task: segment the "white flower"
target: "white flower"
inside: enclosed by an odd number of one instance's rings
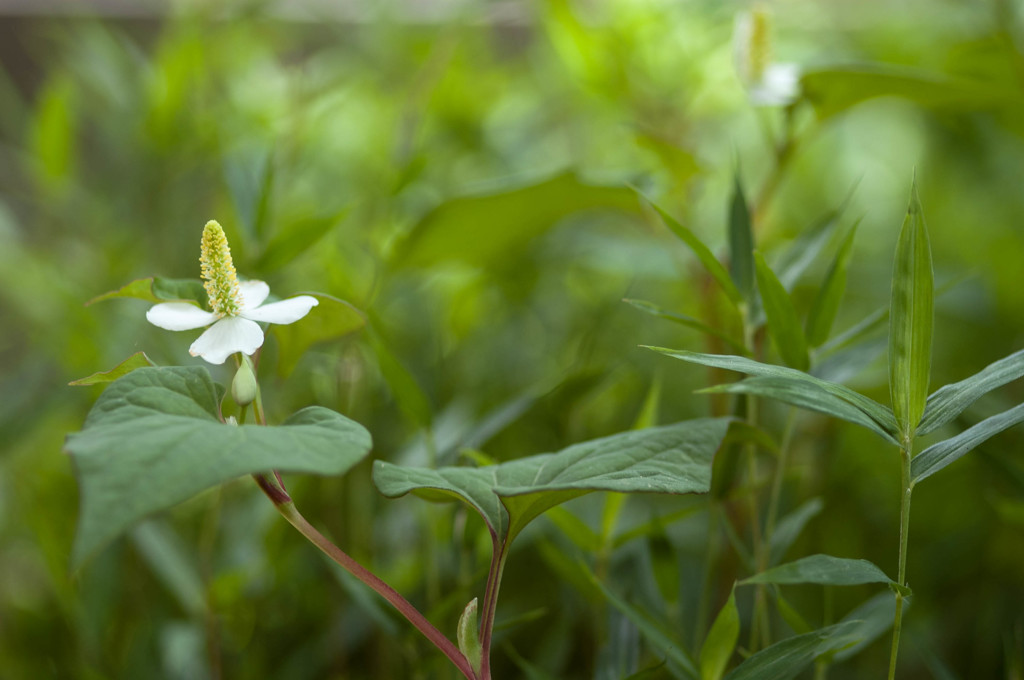
[[[236,352],[252,355],[264,342],[264,333],[257,322],[288,324],[303,318],[318,302],[314,297],[305,295],[269,304],[263,305],[269,294],[269,286],[261,281],[238,281],[226,237],[221,226],[214,220],[206,224],[202,235],[200,260],[202,275],[212,311],[208,312],[195,305],[185,302],[173,302],[157,304],[147,311],[147,320],[161,328],[178,331],[211,326],[190,346],[190,355],[199,356],[212,364],[222,364],[228,356]]]
[[[800,69],[797,64],[774,62],[772,58],[771,42],[770,11],[766,5],[758,3],[749,10],[736,14],[733,37],[734,54],[738,76],[746,88],[751,102],[756,106],[783,106],[791,104],[800,94]]]
[[[173,302],[157,304],[146,312],[147,320],[161,328],[178,331],[195,329],[210,326],[191,346],[189,351],[192,356],[200,356],[212,364],[222,364],[232,353],[241,352],[247,355],[253,354],[264,343],[264,333],[257,322],[288,324],[303,318],[318,302],[315,297],[304,295],[268,304],[262,304],[269,295],[269,286],[263,281],[240,281],[237,286],[241,301],[238,314],[221,316],[185,302]]]

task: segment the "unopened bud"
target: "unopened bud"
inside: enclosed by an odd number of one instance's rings
[[[231,385],[231,391],[234,401],[240,406],[246,406],[252,403],[256,399],[259,389],[258,383],[252,367],[251,360],[247,357],[243,356],[242,361],[235,375]]]

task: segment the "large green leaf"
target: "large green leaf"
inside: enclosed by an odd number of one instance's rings
[[[839,304],[845,291],[848,267],[857,226],[856,223],[850,230],[835,256],[813,303],[807,319],[806,330],[808,343],[814,347],[820,346],[827,340],[839,308]]]
[[[838,114],[863,101],[878,97],[893,96],[907,99],[927,108],[961,110],[989,109],[1010,99],[1001,88],[951,78],[942,74],[924,73],[880,64],[808,71],[800,78],[803,97],[811,102],[822,120]]]
[[[730,263],[730,273],[737,288],[748,303],[752,302],[755,277],[753,228],[750,212],[738,173],[734,180],[734,191],[730,203],[728,227]]]
[[[894,263],[890,312],[889,349],[889,380],[893,411],[904,442],[911,439],[921,419],[927,399],[931,359],[933,324],[933,269],[928,234],[922,212],[915,182],[912,188],[907,214],[898,239]]]
[[[460,261],[481,267],[508,261],[539,235],[573,213],[591,210],[612,210],[640,215],[640,205],[636,192],[624,186],[591,184],[583,181],[575,173],[567,172],[533,184],[502,189],[492,193],[454,198],[443,203],[422,218],[399,249],[397,260],[400,264],[422,266],[444,261]]]
[[[787,365],[805,372],[810,365],[807,343],[802,326],[791,298],[786,290],[765,261],[760,252],[754,251],[754,258],[757,282],[767,320],[769,333],[778,352]]]
[[[949,422],[961,413],[983,395],[1024,375],[1024,350],[1020,350],[1000,360],[994,362],[978,373],[962,381],[944,386],[932,394],[927,400],[924,414],[918,429],[918,434],[926,434]]]
[[[743,296],[734,283],[729,273],[712,252],[692,231],[683,225],[662,208],[645,198],[644,200],[657,212],[666,226],[689,247],[707,271],[721,287],[728,298],[734,305],[738,305],[744,301]]]
[[[779,584],[812,584],[845,586],[872,583],[888,583],[892,581],[879,568],[867,560],[839,558],[827,555],[817,554],[772,568],[741,581],[741,585],[764,583]]]
[[[787,381],[793,384],[801,384],[814,386],[835,397],[855,407],[877,425],[881,432],[888,433],[888,439],[897,431],[896,424],[893,414],[888,408],[842,385],[823,380],[797,370],[790,368],[766,364],[739,356],[706,354],[648,346],[648,348],[688,362],[725,369],[760,377],[773,378]]]
[[[785,639],[749,657],[726,676],[726,680],[788,680],[796,676],[814,661],[817,657],[835,652],[856,644],[862,634],[860,621],[849,621],[819,629],[815,631]]]
[[[394,498],[410,492],[432,500],[460,499],[475,509],[488,524],[497,541],[503,544],[510,542],[528,523],[545,511],[567,500],[595,491],[608,491],[624,493],[705,493],[709,488],[712,458],[726,434],[730,418],[692,420],[668,426],[626,432],[574,445],[556,453],[542,454],[481,468],[447,467],[436,469],[404,467],[381,461],[375,463],[373,474],[374,482],[383,495]]]
[[[956,436],[930,446],[912,460],[912,479],[915,484],[957,460],[991,437],[1024,420],[1024,403],[1001,413],[983,420]]]
[[[203,367],[140,368],[112,383],[96,402],[80,432],[69,435],[65,446],[72,458],[81,489],[81,512],[72,558],[76,565],[143,517],[183,501],[208,488],[240,476],[273,469],[329,475],[343,474],[370,451],[371,437],[362,426],[321,406],[306,408],[289,417],[281,426],[229,425],[219,421],[219,404],[223,391]]]

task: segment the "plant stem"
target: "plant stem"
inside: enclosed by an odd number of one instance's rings
[[[900,522],[900,539],[898,565],[898,577],[897,581],[900,586],[906,587],[905,574],[908,542],[911,497],[913,486],[911,475],[912,446],[910,441],[905,439],[900,449],[901,459],[901,499]],[[905,597],[902,592],[897,592],[888,680],[894,680],[897,660],[902,620],[902,610]]]
[[[468,660],[452,642],[432,624],[410,603],[404,597],[326,538],[301,515],[284,489],[265,475],[254,475],[263,492],[271,499],[282,516],[305,537],[326,555],[385,599],[445,655],[468,680],[478,680]]]
[[[482,613],[480,642],[481,640],[481,666],[479,680],[491,680],[490,661],[490,654],[493,629],[499,590],[507,555],[507,545],[500,545],[496,543],[488,576],[488,582],[486,588],[484,606]]]

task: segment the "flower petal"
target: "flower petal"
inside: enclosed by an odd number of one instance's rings
[[[280,324],[289,324],[300,319],[306,315],[312,307],[318,305],[317,299],[308,295],[300,296],[265,305],[254,309],[243,310],[242,315],[245,319]]]
[[[243,310],[255,308],[262,304],[268,296],[270,291],[268,284],[262,281],[255,280],[239,281],[239,291],[241,295],[241,309]]]
[[[216,321],[218,317],[214,314],[201,309],[195,305],[183,302],[169,302],[155,305],[147,311],[146,317],[149,322],[161,328],[175,331],[190,330],[207,326]]]
[[[226,317],[221,319],[203,333],[191,346],[189,351],[192,356],[200,356],[209,363],[222,364],[228,356],[236,352],[241,352],[250,356],[263,344],[264,338],[262,330],[257,323],[241,317]]]

